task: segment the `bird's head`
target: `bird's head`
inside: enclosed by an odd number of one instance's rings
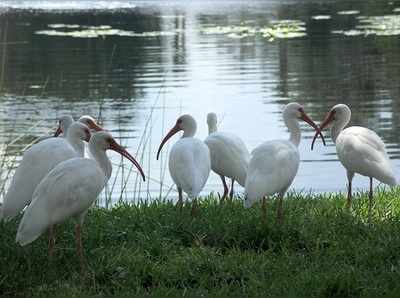
[[[114,139],[110,133],[105,131],[101,131],[93,134],[90,143],[90,145],[101,151],[111,150],[117,152],[127,159],[132,162],[139,171],[143,179],[144,182],[145,180],[145,175],[140,165],[132,155]]]
[[[104,130],[96,121],[94,118],[88,115],[84,115],[80,117],[78,121],[83,123],[84,124],[91,130],[97,131],[101,131]]]
[[[209,132],[210,133],[217,131],[217,116],[216,114],[211,112],[207,114],[207,121]]]
[[[335,125],[340,122],[344,127],[350,121],[351,115],[351,111],[349,107],[347,105],[343,104],[338,104],[331,108],[331,109],[326,115],[324,119],[320,125],[314,136],[311,147],[311,150],[313,150],[314,144],[318,136],[319,135],[317,134],[322,132],[324,128],[328,127],[330,124]]]
[[[75,121],[77,122],[73,122],[70,126],[67,133],[69,137],[71,136],[75,138],[78,138],[87,142],[89,142],[91,137],[91,134],[89,129],[85,124]]]
[[[306,113],[303,107],[303,106],[296,102],[292,102],[292,103],[287,104],[284,110],[283,115],[284,119],[296,119],[301,120],[305,122],[315,129],[322,139],[325,146],[325,141],[323,136],[321,132],[319,131],[318,127],[314,122]]]
[[[180,116],[177,120],[175,124],[167,134],[162,141],[158,149],[157,154],[157,161],[159,158],[159,156],[162,148],[167,141],[174,135],[181,130],[184,131],[184,138],[185,136],[189,137],[194,135],[196,130],[197,126],[195,119],[190,115],[189,114],[185,114],[185,115]]]
[[[54,137],[58,137],[61,133],[65,133],[74,121],[71,115],[65,115],[61,117],[60,117],[58,121],[58,127],[54,135]]]

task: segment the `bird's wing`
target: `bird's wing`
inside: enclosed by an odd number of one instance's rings
[[[364,127],[356,126],[352,126],[342,131],[340,135],[343,136],[348,137],[352,137],[356,138],[361,142],[370,148],[377,151],[382,152],[385,156],[386,154],[385,145],[381,138],[373,131]]]
[[[220,175],[221,175],[236,179],[242,186],[244,185],[248,164],[250,159],[250,155],[245,145],[241,139],[232,134],[218,132],[210,135],[205,141],[210,150],[211,164],[213,171]]]
[[[196,178],[195,176],[196,181],[194,190],[193,195],[195,198],[200,193],[206,183],[210,173],[211,167],[210,153],[209,149],[205,143],[201,140],[195,139],[196,143],[193,147],[193,151],[194,163],[197,169],[196,172]]]
[[[336,146],[338,157],[347,170],[369,177],[373,177],[384,183],[391,185],[395,184],[394,172],[392,167],[383,142],[376,133],[368,129],[361,127],[353,127],[345,130],[337,137]]]
[[[175,143],[170,152],[169,165],[170,173],[176,185],[181,188],[191,197],[196,197],[206,183],[210,170],[209,148],[201,141],[193,138],[188,138],[186,139],[182,139]]]
[[[78,156],[74,150],[64,138],[51,138],[34,145],[25,152],[21,161],[14,174],[7,192],[4,197],[3,210],[4,219],[10,219],[14,217],[23,210],[23,208],[31,202],[33,192],[42,179],[58,164],[63,161]]]
[[[62,162],[57,166],[43,179],[34,192],[32,201],[26,210],[19,226],[17,236],[17,240],[22,246],[33,241],[51,225],[59,223],[72,216],[76,216],[86,211],[95,200],[103,188],[106,182],[105,176],[97,166],[95,161],[82,158],[75,158]]]
[[[259,146],[254,150],[250,161],[245,185],[247,197],[251,201],[259,200],[262,196],[271,195],[286,190],[290,185],[296,175],[299,165],[300,160],[297,148],[289,142],[285,141],[269,141]]]

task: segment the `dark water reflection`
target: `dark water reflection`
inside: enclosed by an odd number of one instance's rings
[[[207,132],[205,120],[207,112],[214,111],[222,118],[221,129],[238,133],[251,149],[267,139],[284,138],[288,135],[281,118],[282,107],[292,100],[303,104],[312,118],[319,122],[332,105],[343,102],[351,106],[353,113],[352,124],[367,126],[375,130],[386,142],[397,173],[399,174],[399,119],[396,115],[400,108],[400,41],[398,36],[389,32],[389,36],[335,34],[331,31],[352,30],[360,24],[359,16],[378,16],[399,14],[400,1],[272,1],[247,3],[236,1],[203,4],[183,1],[166,4],[162,2],[102,1],[33,1],[3,1],[0,5],[0,59],[2,65],[0,75],[0,139],[3,152],[7,143],[29,130],[28,135],[23,137],[6,151],[10,160],[36,136],[40,136],[54,127],[56,118],[61,114],[70,113],[77,117],[84,113],[100,117],[105,125],[133,152],[139,151],[146,172],[155,180],[141,185],[135,183],[135,173],[128,180],[128,169],[115,170],[109,189],[114,188],[113,197],[119,199],[121,189],[127,188],[121,198],[129,199],[141,197],[156,196],[161,192],[167,194],[171,180],[165,170],[165,158],[162,163],[155,161],[155,152],[162,135],[180,113],[192,113],[198,120],[198,138],[205,138]],[[344,190],[346,182],[343,169],[337,161],[333,144],[325,148],[319,144],[313,153],[309,149],[312,131],[304,126],[304,138],[301,144],[302,165],[294,184],[296,190],[336,191]],[[202,29],[220,26],[248,26],[258,28],[269,25],[272,20],[301,20],[305,25],[307,35],[299,38],[270,40],[258,34],[242,38],[233,38],[227,34],[205,34]],[[125,32],[143,33],[155,36],[127,36],[107,35],[91,38],[34,34],[38,31],[51,30],[61,32],[79,31],[88,26],[106,26]],[[220,189],[218,177],[212,174],[204,192]],[[79,29],[63,28],[51,28],[51,24],[79,25]],[[365,187],[368,181],[364,178],[356,178],[356,187]],[[119,156],[112,155],[115,164],[120,162]],[[167,186],[160,187],[158,180],[163,180]],[[395,17],[392,26],[400,26]],[[88,9],[94,6],[100,9]]]

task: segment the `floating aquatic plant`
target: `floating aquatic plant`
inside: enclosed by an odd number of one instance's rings
[[[57,29],[58,28],[77,28],[81,27],[80,25],[76,24],[48,24],[48,27],[51,28]]]
[[[316,16],[311,16],[311,19],[316,20],[327,20],[331,19],[331,16],[329,15],[314,15]]]
[[[282,20],[278,21],[273,21],[270,25],[263,27],[242,24],[238,25],[207,27],[202,29],[201,32],[208,35],[224,35],[230,38],[238,38],[253,37],[258,35],[270,39],[268,40],[295,38],[299,37],[306,36],[306,32],[305,23],[301,21],[297,20]]]
[[[356,35],[365,36],[371,35],[382,36],[391,36],[400,35],[400,15],[386,15],[382,16],[361,16],[357,17],[358,23],[354,29],[345,31],[340,30],[332,31],[332,33],[338,34],[342,34],[346,36],[358,36]]]
[[[339,15],[353,15],[358,14],[361,12],[358,10],[348,10],[344,11],[340,11],[336,13]]]
[[[269,40],[278,39],[285,39],[302,37],[307,35],[305,31],[306,31],[305,25],[306,25],[303,21],[295,20],[283,20],[279,21],[273,22],[272,26],[262,28],[260,31],[263,37],[269,38]]]
[[[35,34],[53,36],[59,36],[79,38],[94,38],[108,36],[115,36],[138,37],[149,37],[168,36],[175,35],[177,32],[163,31],[159,31],[141,32],[141,33],[119,29],[113,29],[110,25],[88,26],[82,26],[74,24],[50,24],[47,26],[53,29],[51,30],[40,30],[35,32]],[[75,29],[78,28],[82,30],[67,31],[55,30],[56,29]]]

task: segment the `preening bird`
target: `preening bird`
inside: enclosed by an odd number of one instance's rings
[[[34,145],[24,152],[22,160],[17,168],[15,172],[3,201],[2,216],[3,220],[9,220],[13,218],[21,212],[25,206],[31,202],[33,192],[42,179],[58,164],[63,161],[79,156],[83,157],[84,153],[84,145],[83,141],[89,141],[90,137],[90,132],[88,127],[82,123],[78,122],[74,122],[68,129],[67,138],[50,138]]]
[[[255,148],[252,152],[247,173],[245,187],[246,195],[244,204],[246,208],[250,207],[257,201],[262,199],[262,204],[263,216],[265,219],[265,196],[269,196],[278,193],[278,201],[277,216],[278,222],[282,222],[283,217],[282,202],[284,195],[294,179],[297,173],[300,161],[300,157],[298,148],[301,138],[301,133],[299,123],[299,119],[304,121],[317,130],[317,126],[308,116],[301,105],[297,103],[290,103],[284,108],[283,117],[285,124],[289,130],[290,134],[289,140],[279,140],[267,141]]]
[[[330,110],[321,124],[318,132],[321,131],[331,123],[331,136],[335,144],[338,158],[347,171],[348,185],[347,206],[351,208],[352,192],[352,180],[355,173],[369,177],[370,181],[369,198],[369,215],[371,211],[373,195],[373,178],[387,185],[394,186],[397,184],[394,172],[388,156],[385,149],[385,145],[379,136],[373,131],[364,127],[358,126],[345,127],[349,122],[351,118],[351,110],[346,104],[337,104]],[[315,134],[312,144],[312,149],[318,134]]]
[[[71,217],[77,218],[76,233],[77,252],[83,267],[84,262],[81,235],[81,228],[88,209],[93,203],[106,184],[110,177],[112,172],[112,165],[106,154],[106,150],[112,150],[117,152],[132,162],[138,169],[143,179],[145,178],[142,168],[136,160],[120,145],[113,138],[108,132],[103,131],[93,134],[89,143],[89,149],[94,159],[83,158],[81,157],[69,159],[60,163],[45,176],[35,190],[32,201],[25,212],[19,226],[16,238],[17,243],[23,246],[32,242],[40,236],[45,230],[54,225],[62,222]]]
[[[207,116],[207,120],[209,135],[204,141],[210,150],[211,168],[214,172],[220,176],[224,187],[224,192],[222,198],[223,201],[228,193],[228,187],[224,177],[231,178],[230,200],[233,198],[233,193],[234,180],[244,187],[245,185],[246,174],[250,158],[250,154],[246,146],[242,140],[234,134],[226,132],[221,132],[217,131],[217,117],[215,113],[209,113]]]
[[[178,189],[179,199],[178,203],[181,209],[183,203],[182,190],[193,200],[192,211],[192,215],[195,214],[197,206],[197,197],[203,188],[208,178],[210,171],[210,153],[206,144],[202,141],[194,137],[197,127],[195,119],[191,116],[187,114],[179,117],[176,122],[175,126],[169,131],[160,144],[157,154],[157,161],[158,159],[162,148],[166,141],[179,131],[183,130],[183,134],[180,140],[175,143],[171,149],[169,156],[169,171],[172,178]]]

